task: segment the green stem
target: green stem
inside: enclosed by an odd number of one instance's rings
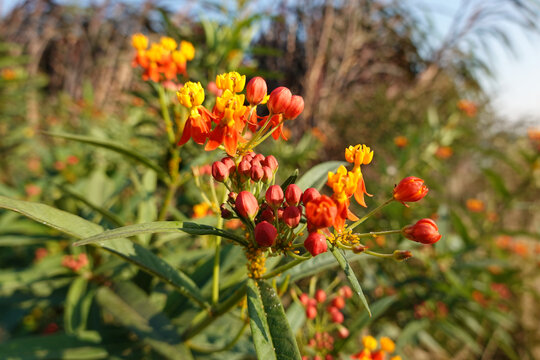
[[[392,258],[395,256],[392,254],[383,254],[375,252],[369,250],[365,250],[364,253],[377,257],[382,258],[389,259],[387,258]]]
[[[403,231],[400,229],[398,230],[393,230],[383,231],[364,233],[358,233],[354,234],[355,236],[362,237],[375,237],[381,235],[388,235],[395,234],[399,234]]]
[[[347,228],[348,230],[352,230],[365,221],[374,214],[389,204],[395,199],[391,198],[390,198],[382,204],[377,207],[364,216],[354,223]]]
[[[175,145],[175,135],[168,107],[168,100],[164,89],[162,85],[157,85],[157,90],[159,97],[159,101],[163,118],[165,122],[167,134],[168,134],[169,142],[171,145]]]
[[[270,113],[265,123],[253,136],[244,147],[244,149],[250,149],[252,146],[251,146],[261,135],[264,130],[270,122],[273,115],[274,114]],[[254,148],[257,145],[253,146]]]
[[[283,119],[279,124],[265,134],[260,140],[256,141],[252,148],[254,148],[264,141],[265,140],[275,132],[284,121]]]
[[[220,258],[221,240],[221,236],[216,236],[214,262],[213,267],[212,290],[212,304],[214,305],[218,304],[219,300],[219,286],[220,264]],[[214,181],[211,177],[210,184],[212,191],[212,196],[215,204],[217,205],[218,203],[217,195],[215,190]],[[221,229],[223,225],[223,218],[218,215],[217,226],[218,229]]]
[[[286,264],[281,266],[266,274],[262,276],[262,279],[268,279],[278,275],[287,270],[303,262],[312,258],[312,256],[311,255],[304,258],[298,259],[296,259]]]

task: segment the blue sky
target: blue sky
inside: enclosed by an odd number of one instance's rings
[[[493,99],[493,106],[499,114],[512,121],[523,119],[534,120],[540,124],[540,34],[526,34],[521,30],[513,27],[509,27],[510,36],[515,48],[515,55],[510,54],[501,47],[495,47],[492,54],[486,56],[493,65],[494,79],[485,78],[483,81]],[[437,33],[441,38],[446,32],[450,24],[450,20],[457,10],[461,1],[457,0],[404,0],[408,4],[416,9],[429,12]],[[20,0],[0,0],[1,9],[3,14]],[[182,1],[163,1],[159,2],[171,5],[175,3],[182,3]],[[76,4],[93,0],[74,0]],[[192,5],[194,1],[187,1]],[[141,0],[129,0],[136,2]]]

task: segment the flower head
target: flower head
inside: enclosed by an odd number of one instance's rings
[[[315,230],[328,227],[333,225],[338,211],[337,207],[334,201],[329,197],[325,195],[322,195],[318,197],[313,199],[306,204],[306,216],[308,224],[308,228]]]
[[[216,76],[216,84],[218,88],[224,90],[228,90],[233,93],[241,92],[244,88],[246,79],[245,75],[241,75],[237,72],[231,72],[222,74]]]
[[[203,103],[205,96],[204,90],[200,82],[195,83],[193,82],[186,82],[182,88],[177,92],[177,96],[180,103],[187,108],[192,108],[200,105]]]

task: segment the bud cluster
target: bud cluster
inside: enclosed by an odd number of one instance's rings
[[[324,290],[318,288],[312,299],[308,294],[303,293],[299,296],[299,300],[306,310],[306,318],[317,322],[319,329],[323,329],[326,331],[320,331],[313,334],[307,334],[308,339],[307,344],[316,355],[313,358],[303,357],[307,359],[334,359],[330,353],[333,351],[334,337],[347,338],[349,335],[349,330],[341,324],[344,322],[344,316],[342,311],[345,307],[346,300],[352,297],[353,293],[349,286],[344,286],[340,288],[335,296],[329,297]],[[329,333],[335,331],[334,336]]]

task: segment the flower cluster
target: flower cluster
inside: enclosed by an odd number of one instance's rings
[[[217,76],[215,84],[222,92],[217,98],[214,106],[211,112],[202,105],[205,98],[205,93],[201,83],[187,82],[177,94],[179,102],[190,111],[178,144],[183,145],[191,138],[197,143],[203,145],[206,141],[205,150],[209,151],[222,147],[231,156],[242,155],[248,152],[270,135],[275,139],[284,138],[283,129],[284,121],[294,119],[303,111],[304,103],[302,96],[294,95],[286,87],[279,87],[267,96],[267,86],[265,80],[260,77],[254,77],[245,87],[246,77],[236,72],[229,72]],[[261,117],[257,116],[257,106],[266,104],[269,114]],[[246,86],[246,94],[241,94]]]
[[[136,49],[136,54],[133,60],[133,67],[140,66],[145,70],[142,76],[144,81],[151,80],[155,82],[159,82],[176,80],[179,74],[186,75],[186,63],[194,58],[195,52],[194,46],[189,41],[181,41],[179,45],[173,38],[167,37],[161,37],[160,42],[149,44],[149,39],[144,35],[139,33],[132,36],[132,46]]]
[[[378,343],[376,339],[372,336],[368,335],[363,337],[362,341],[364,349],[358,353],[351,356],[351,359],[364,360],[383,360],[387,359],[387,355],[394,353],[395,349],[395,344],[390,338],[386,337],[381,337],[379,341],[380,343],[380,347],[378,350]],[[401,356],[395,355],[390,358],[390,360],[401,360]]]
[[[346,300],[354,296],[351,288],[347,286],[343,286],[338,291],[336,296],[329,297],[324,290],[318,289],[312,298],[306,293],[302,293],[298,298],[300,302],[304,307],[306,311],[306,318],[317,324],[312,331],[311,322],[308,323],[308,330],[306,335],[308,339],[305,352],[311,354],[316,354],[312,357],[304,355],[302,359],[333,359],[332,352],[334,349],[334,340],[336,336],[343,339],[349,337],[349,330],[343,325],[344,319],[343,310],[346,304]],[[335,331],[334,335],[330,334]]]
[[[75,272],[88,265],[88,259],[86,254],[82,253],[77,256],[78,255],[65,255],[62,260],[62,266],[63,266],[70,269]]]

